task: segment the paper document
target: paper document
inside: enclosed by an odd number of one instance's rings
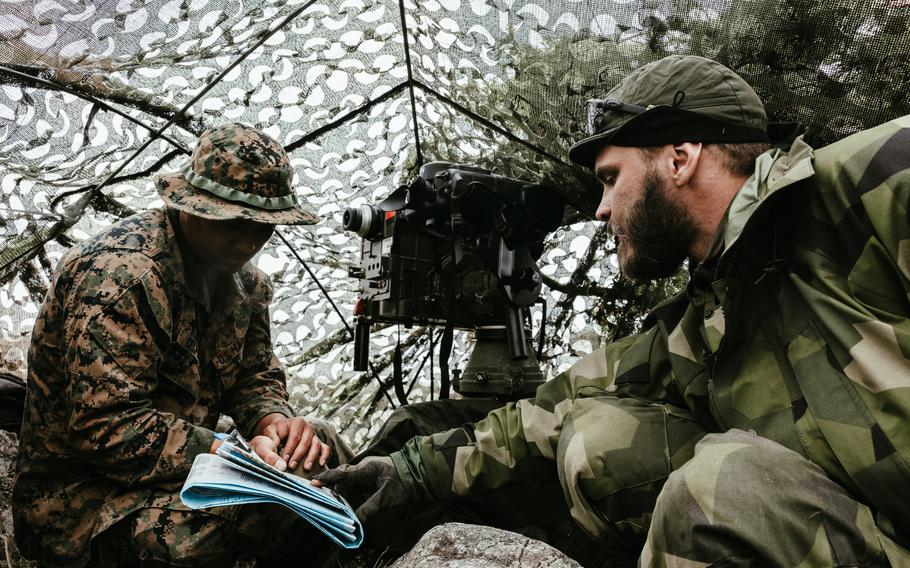
[[[363,542],[363,532],[361,524],[345,499],[328,488],[313,486],[308,480],[279,470],[268,464],[253,451],[236,430],[217,448],[217,454],[200,454],[195,459],[180,494],[181,499],[185,505],[194,509],[255,503],[276,503],[286,506],[345,548],[357,548]]]

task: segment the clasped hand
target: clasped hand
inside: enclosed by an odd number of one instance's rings
[[[254,431],[255,436],[249,443],[252,449],[268,463],[281,471],[294,470],[302,463],[304,470],[310,471],[316,463],[324,467],[331,453],[331,447],[319,439],[312,425],[301,417],[289,418],[281,414],[270,414],[260,420]]]

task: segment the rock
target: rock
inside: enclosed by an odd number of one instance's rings
[[[537,568],[580,568],[581,565],[547,544],[512,532],[485,526],[456,523],[448,523],[433,528],[425,534],[411,550],[392,564],[390,568]]]
[[[16,463],[18,452],[18,436],[14,433],[0,429],[0,535],[13,535],[13,526],[11,506],[11,495],[16,469]]]
[[[17,551],[13,536],[14,532],[11,503],[11,496],[16,470],[16,463],[18,452],[18,437],[15,433],[0,429],[0,568],[35,568],[36,564],[23,558]]]

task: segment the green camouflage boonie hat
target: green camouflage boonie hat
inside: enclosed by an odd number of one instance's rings
[[[156,185],[161,198],[168,206],[195,216],[212,220],[244,220],[277,225],[299,225],[317,223],[318,217],[302,208],[292,186],[293,170],[286,152],[277,141],[257,129],[239,124],[227,124],[207,130],[201,134],[189,162],[177,173],[157,176]]]
[[[600,99],[590,100],[587,107],[588,136],[569,149],[570,161],[591,168],[598,152],[607,145],[642,147],[687,142],[724,143],[769,142],[767,116],[761,100],[749,84],[734,72],[716,61],[696,56],[673,55],[636,69]]]

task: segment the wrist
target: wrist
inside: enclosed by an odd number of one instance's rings
[[[424,482],[420,475],[415,472],[420,468],[415,468],[400,450],[389,455],[397,477],[399,481],[413,503],[423,503],[433,501],[434,497],[429,488]]]

